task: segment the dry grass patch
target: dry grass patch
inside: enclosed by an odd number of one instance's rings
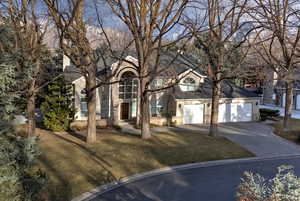
[[[53,201],[67,201],[74,197],[95,187],[130,175],[164,167],[204,161],[216,160],[234,158],[252,157],[254,155],[223,137],[210,137],[206,135],[187,133],[169,133],[155,134],[151,140],[142,140],[138,136],[123,134],[113,130],[99,130],[98,141],[93,145],[88,146],[79,138],[69,134],[57,134],[42,130],[38,130],[42,152],[39,162],[39,167],[48,173],[50,179],[49,188],[49,192]]]
[[[282,119],[271,125],[273,125],[275,129],[275,133],[280,136],[286,139],[295,143],[300,144],[300,120],[298,119],[291,119],[289,123],[289,127],[287,131],[284,130],[282,124],[283,126],[283,121]]]

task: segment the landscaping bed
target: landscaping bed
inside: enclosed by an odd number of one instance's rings
[[[300,120],[298,119],[291,119],[289,124],[289,128],[286,130],[283,129],[283,122],[282,117],[281,119],[272,124],[273,127],[274,125],[275,131],[274,129],[275,134],[279,135],[279,136],[284,138],[288,140],[298,144],[300,145]]]
[[[83,140],[84,138],[84,132],[65,133],[53,133],[49,131],[38,129],[37,132],[40,136],[40,145],[42,153],[40,157],[38,167],[47,173],[49,180],[49,190],[50,200],[57,201],[68,201],[84,192],[88,191],[96,187],[130,175],[165,167],[205,161],[235,158],[252,157],[253,154],[223,137],[211,137],[203,134],[183,133],[178,133],[172,132],[153,135],[152,139],[148,140],[142,140],[138,136],[125,134],[115,130],[109,129],[98,129],[97,143],[93,145],[86,145]]]

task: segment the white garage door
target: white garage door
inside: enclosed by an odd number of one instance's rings
[[[299,110],[300,110],[300,95],[297,95],[296,98],[296,109]]]
[[[250,103],[232,103],[230,104],[220,104],[219,107],[219,122],[237,122],[248,121],[252,121],[252,104]]]
[[[284,93],[282,97],[282,107],[285,107],[286,97],[286,93]]]
[[[186,124],[190,124],[203,123],[203,117],[204,105],[202,104],[192,104],[188,105],[184,105],[183,112],[183,123]]]

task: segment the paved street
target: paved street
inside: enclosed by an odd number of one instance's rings
[[[283,165],[294,165],[296,174],[300,177],[300,156],[291,156],[278,159],[267,159],[256,161],[254,160],[238,162],[232,162],[225,164],[220,163],[209,167],[200,167],[176,171],[173,171],[156,176],[148,177],[122,185],[110,191],[103,193],[92,199],[87,199],[84,201],[235,201],[236,190],[244,171],[251,171],[259,173],[267,178],[273,177],[276,172],[276,167]]]
[[[244,172],[249,171],[259,173],[267,178],[273,177],[277,171],[277,167],[281,165],[291,165],[295,167],[296,174],[300,177],[300,146],[294,144],[274,135],[270,126],[264,123],[258,122],[249,122],[247,123],[233,123],[221,124],[219,128],[219,133],[245,148],[251,151],[257,155],[255,159],[220,161],[212,165],[211,162],[201,164],[197,167],[190,168],[182,170],[171,170],[158,175],[142,178],[130,180],[125,183],[121,183],[111,190],[102,193],[84,200],[85,201],[232,201],[236,200],[236,189]],[[151,130],[154,132],[167,132],[168,130],[185,133],[186,132],[193,132],[206,134],[208,131],[208,125],[186,125],[174,128],[161,127]],[[136,132],[136,130],[129,128],[125,128],[129,132]]]

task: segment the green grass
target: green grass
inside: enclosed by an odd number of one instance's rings
[[[168,133],[156,134],[149,140],[143,140],[136,136],[120,133],[114,130],[99,130],[98,136],[98,141],[94,145],[88,146],[81,140],[82,133],[65,134],[57,134],[47,131],[39,129],[37,133],[39,133],[41,138],[40,143],[42,154],[39,160],[38,167],[45,171],[49,177],[49,181],[48,191],[51,201],[67,201],[82,193],[90,190],[98,186],[130,175],[164,167],[204,161],[249,157],[255,156],[253,154],[223,137],[211,137],[206,135],[187,133]]]
[[[275,130],[275,134],[276,134],[286,139],[295,143],[300,144],[300,140],[299,142],[298,137],[300,134],[300,120],[298,119],[291,119],[289,123],[288,129],[284,130],[283,127],[283,120],[281,119],[273,124],[272,125],[274,126]]]

